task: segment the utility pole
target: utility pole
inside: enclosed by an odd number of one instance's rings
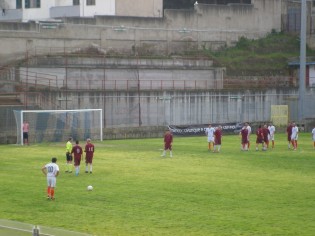
[[[299,84],[299,97],[298,108],[299,106],[298,113],[298,119],[301,123],[303,119],[305,90],[305,85],[306,65],[306,31],[307,11],[306,0],[301,0],[301,21],[300,42],[300,63]]]
[[[138,102],[138,124],[140,128],[142,126],[141,111],[141,105],[140,88],[140,83],[139,66],[139,59],[137,55],[136,75],[137,83]]]

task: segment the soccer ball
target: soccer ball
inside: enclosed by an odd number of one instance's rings
[[[90,191],[94,190],[93,189],[93,186],[89,185],[88,187],[87,185],[87,190]]]

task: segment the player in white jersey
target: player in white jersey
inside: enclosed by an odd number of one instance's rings
[[[55,199],[54,196],[56,184],[56,178],[59,174],[59,166],[55,163],[57,162],[57,158],[55,157],[53,157],[51,161],[51,163],[49,163],[43,166],[42,169],[43,174],[47,177],[47,198],[53,200]]]
[[[205,132],[208,138],[207,141],[208,139],[208,151],[211,151],[213,146],[214,146],[214,136],[215,128],[210,125],[212,124],[209,124],[208,129],[207,127]]]
[[[251,126],[250,126],[248,122],[245,123],[246,128],[248,131],[248,141],[247,150],[251,149],[250,148],[250,136],[252,132]]]
[[[312,131],[312,135],[313,145],[314,150],[315,148],[315,125]]]
[[[271,141],[272,147],[273,149],[274,147],[274,143],[275,145],[274,139],[275,141],[274,137],[275,131],[275,127],[271,122],[268,127],[269,132],[268,139],[270,144]]]
[[[298,149],[297,148],[297,146],[298,134],[299,130],[296,124],[294,122],[292,125],[292,129],[291,140],[294,150]]]

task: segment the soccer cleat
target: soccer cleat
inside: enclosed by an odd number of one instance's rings
[[[90,171],[90,174],[92,174],[92,171]]]
[[[88,173],[88,171],[85,171],[85,173]]]
[[[70,171],[66,170],[65,173],[68,173]]]

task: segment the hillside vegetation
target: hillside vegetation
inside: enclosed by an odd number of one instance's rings
[[[214,62],[215,66],[227,67],[227,75],[288,75],[288,62],[294,60],[298,60],[300,49],[300,43],[299,36],[282,33],[278,33],[272,32],[264,38],[255,40],[251,40],[243,37],[238,41],[234,47],[228,48],[224,48],[218,51],[213,51],[205,50],[205,54],[211,58]],[[307,51],[307,57],[311,58],[315,56],[315,51],[308,48]]]

